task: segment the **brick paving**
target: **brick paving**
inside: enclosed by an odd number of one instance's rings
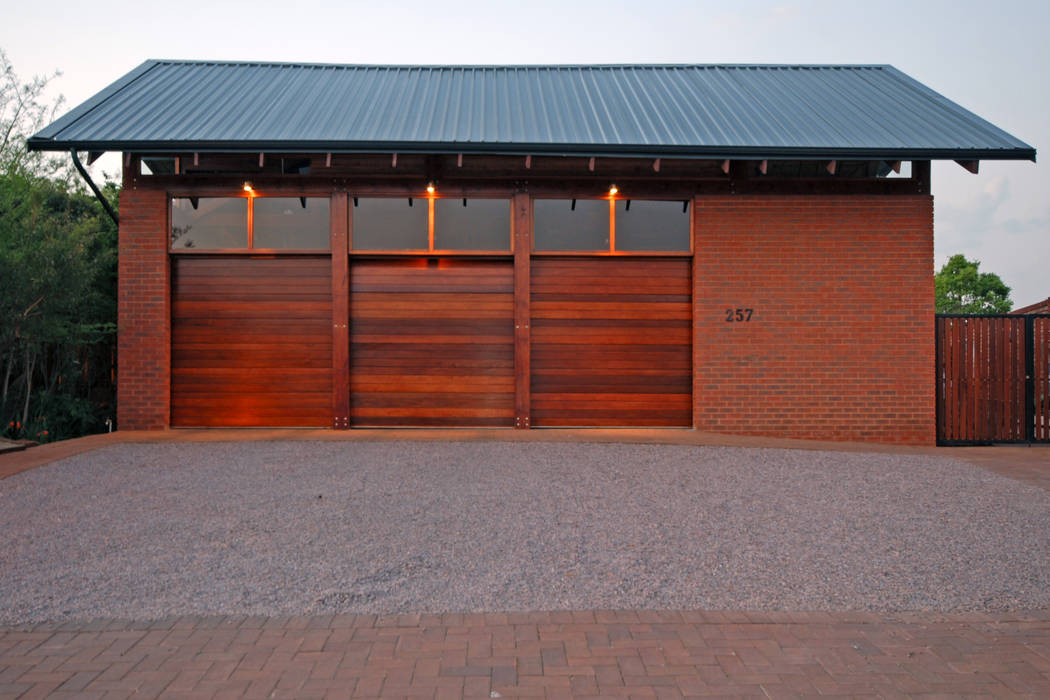
[[[914,614],[656,611],[295,617],[187,617],[149,622],[110,620],[0,630],[0,697],[124,698],[129,697],[284,697],[288,698],[357,697],[443,698],[448,697],[612,697],[677,698],[691,696],[789,697],[810,696],[913,696],[1050,697],[1050,610],[1007,614]]]

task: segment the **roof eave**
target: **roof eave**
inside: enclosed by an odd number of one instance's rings
[[[271,152],[300,153],[428,153],[514,155],[549,155],[554,156],[663,158],[817,160],[823,159],[854,160],[1027,160],[1036,162],[1035,148],[985,149],[933,148],[823,148],[700,146],[604,145],[564,144],[381,142],[309,141],[86,141],[43,138],[38,135],[29,139],[27,145],[30,151],[108,151],[162,153],[248,153]]]

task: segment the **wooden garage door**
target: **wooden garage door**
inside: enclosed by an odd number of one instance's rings
[[[350,379],[351,426],[514,426],[513,268],[511,261],[435,258],[353,260],[351,267],[350,331],[351,339]]]
[[[691,426],[691,271],[689,258],[561,258],[533,257],[531,271],[531,417],[533,426]]]
[[[331,264],[329,256],[284,256],[262,259],[245,256],[175,256],[172,261],[172,426],[330,426],[332,419],[332,353]]]

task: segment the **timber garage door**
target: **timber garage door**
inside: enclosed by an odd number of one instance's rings
[[[189,255],[172,257],[172,426],[330,426],[332,414],[332,353],[331,264],[329,255],[301,255],[258,258],[242,255]]]
[[[483,260],[445,257],[351,260],[350,334],[351,349],[350,368],[351,426],[514,426],[513,264],[508,260]]]
[[[689,426],[692,422],[691,392],[692,376],[691,341],[691,262],[689,258],[613,257],[533,257],[531,269],[531,413],[532,426]]]

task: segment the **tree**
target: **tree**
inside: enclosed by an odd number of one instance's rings
[[[62,101],[46,106],[40,99],[52,76],[21,82],[0,49],[0,422],[0,434],[48,441],[105,430],[105,420],[114,416],[113,366],[116,311],[116,227],[71,173],[67,158],[27,152],[26,139],[53,119]],[[117,186],[108,182],[103,189],[112,200]]]
[[[42,96],[51,80],[61,74],[57,72],[47,76],[36,76],[24,83],[15,72],[5,52],[0,48],[0,174],[8,175],[59,178],[72,185],[72,177],[68,159],[40,152],[29,152],[26,147],[27,139],[55,119],[65,103],[61,96],[50,105],[41,101]]]
[[[1013,303],[1010,298],[1010,289],[997,274],[979,272],[979,261],[966,259],[961,253],[952,256],[935,276],[935,307],[937,313],[1007,313],[1012,307]]]

